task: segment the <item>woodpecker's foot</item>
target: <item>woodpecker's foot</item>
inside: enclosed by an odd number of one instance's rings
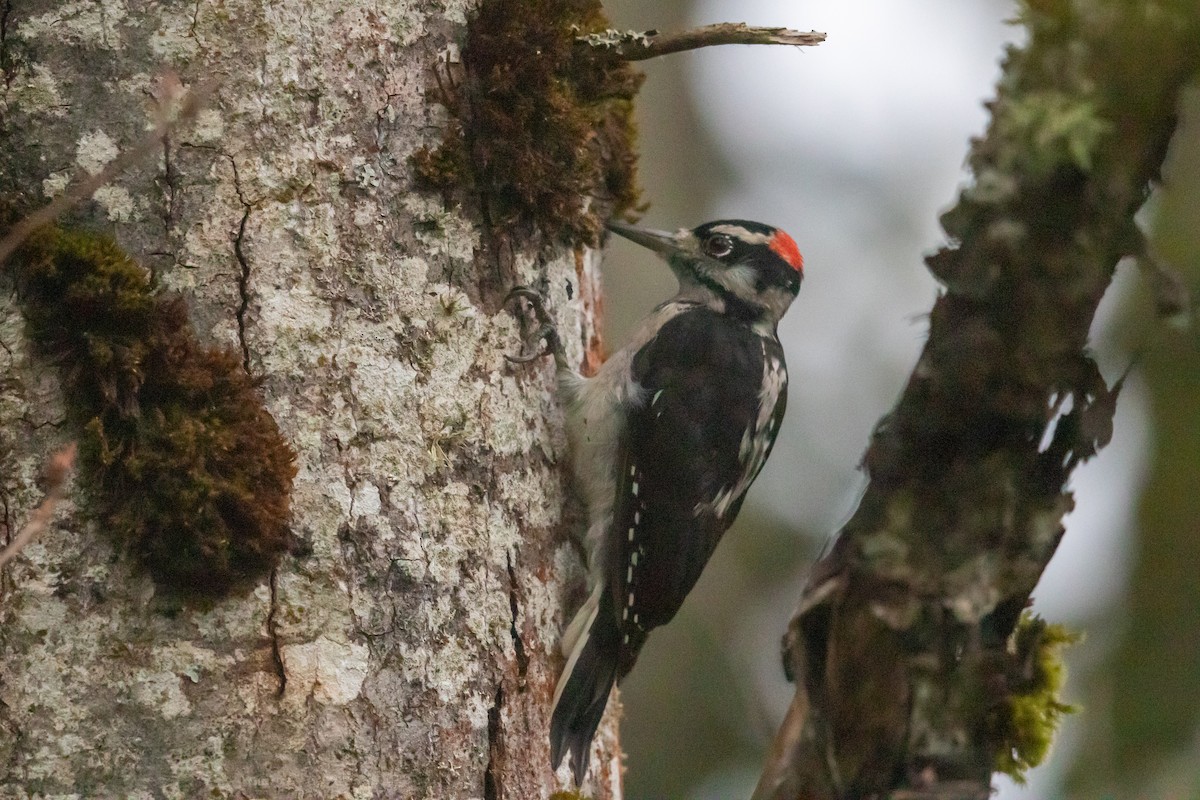
[[[527,286],[516,286],[510,292],[506,301],[517,299],[525,299],[539,326],[531,340],[544,342],[542,349],[534,352],[517,355],[505,355],[506,359],[512,363],[519,364],[529,363],[547,355],[553,355],[557,365],[565,365],[565,353],[555,325],[546,309],[543,295]]]
[[[517,355],[504,355],[510,363],[519,364],[524,364],[532,362],[545,356],[555,354],[555,349],[558,344],[557,333],[553,326],[542,326],[531,339],[544,341],[543,348],[538,351]]]

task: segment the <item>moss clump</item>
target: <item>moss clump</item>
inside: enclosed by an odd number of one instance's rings
[[[1018,783],[1024,784],[1024,772],[1044,762],[1063,714],[1076,713],[1077,708],[1061,702],[1061,692],[1066,680],[1066,669],[1061,653],[1063,648],[1078,641],[1080,637],[1060,625],[1052,625],[1035,615],[1025,613],[1011,638],[1012,660],[1007,678],[1008,694],[986,715],[989,740],[996,742],[994,769],[1010,776]]]
[[[1050,90],[1023,94],[996,108],[994,123],[997,134],[1018,145],[996,155],[996,166],[1005,172],[1023,174],[1032,179],[1046,179],[1067,164],[1087,174],[1092,171],[1096,154],[1113,131],[1111,123],[1100,116],[1100,110],[1095,102],[1078,100],[1065,92]]]
[[[599,0],[486,0],[469,24],[463,58],[465,77],[454,98],[442,98],[456,115],[439,147],[417,151],[412,162],[420,186],[447,192],[466,190],[481,197],[491,225],[510,231],[526,226],[567,244],[596,243],[604,221],[585,204],[585,198],[597,199],[605,212],[617,215],[638,205],[632,102],[644,77],[610,50],[581,43],[577,37],[607,27]]]
[[[264,576],[285,549],[294,457],[233,350],[201,346],[191,332],[184,301],[155,295],[145,273],[109,237],[49,227],[36,232],[10,261],[32,342],[60,366],[70,422],[79,428],[81,474],[102,527],[126,542],[162,588],[174,594],[215,596]]]

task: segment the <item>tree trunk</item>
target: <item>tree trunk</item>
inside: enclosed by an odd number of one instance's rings
[[[514,370],[503,357],[521,348],[522,325],[503,299],[513,282],[545,287],[574,362],[594,343],[596,252],[582,247],[531,247],[497,240],[476,203],[451,206],[414,186],[410,155],[439,141],[451,117],[428,97],[434,61],[462,36],[472,2],[295,0],[139,4],[8,0],[2,12],[4,191],[38,206],[142,137],[163,70],[175,70],[185,85],[218,81],[206,106],[139,166],[98,192],[69,225],[110,232],[163,292],[184,297],[196,341],[229,349],[260,385],[261,400],[295,454],[288,553],[264,576],[215,599],[178,598],[143,568],[120,533],[96,522],[94,488],[82,466],[57,524],[0,573],[0,769],[4,796],[544,798],[569,780],[549,770],[547,731],[562,625],[580,598],[582,568],[565,471],[565,446],[549,363]],[[81,433],[70,418],[61,365],[29,344],[19,292],[0,293],[0,497],[10,538],[38,503],[37,473],[52,452]],[[620,796],[618,749],[612,716],[602,729],[587,794],[599,798]]]
[[[1021,614],[1064,532],[1063,517],[1075,504],[1069,483],[1073,469],[1109,443],[1121,381],[1105,383],[1087,349],[1094,314],[1122,257],[1135,258],[1158,280],[1160,310],[1189,312],[1182,281],[1154,263],[1134,219],[1160,173],[1173,134],[1181,95],[1200,69],[1200,14],[1191,0],[1150,5],[1114,0],[1023,3],[1019,16],[1029,32],[1024,45],[1007,49],[987,133],[972,142],[968,163],[976,179],[940,219],[950,242],[925,261],[946,289],[931,309],[928,342],[895,408],[877,424],[862,463],[871,480],[854,514],[814,567],[784,642],[784,664],[797,685],[795,696],[766,763],[754,800],[837,800],[872,796],[897,800],[982,800],[989,797],[993,772],[1017,776],[1044,758],[1060,715],[1068,710],[1057,697],[1062,671],[1055,652],[1069,636]]]

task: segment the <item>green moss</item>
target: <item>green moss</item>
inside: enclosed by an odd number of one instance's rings
[[[1066,680],[1066,669],[1061,653],[1063,648],[1078,641],[1080,637],[1062,626],[1049,624],[1039,617],[1025,612],[1011,638],[1012,659],[1007,677],[1008,693],[987,715],[987,735],[996,743],[994,769],[1010,776],[1018,783],[1024,784],[1024,772],[1044,762],[1063,714],[1076,713],[1077,708],[1062,702],[1061,693]]]
[[[635,208],[638,202],[632,102],[644,77],[611,51],[577,42],[579,35],[604,29],[607,23],[598,0],[486,0],[469,24],[463,55],[464,79],[460,86],[445,89],[456,96],[441,98],[456,114],[439,147],[417,151],[412,162],[420,186],[449,193],[465,191],[480,197],[491,225],[507,232],[534,229],[554,240],[572,244],[597,242],[603,221],[597,212],[614,215]],[[587,197],[599,203],[584,204]]]
[[[34,234],[10,261],[32,342],[60,367],[69,421],[78,430],[81,473],[100,526],[130,547],[162,588],[177,595],[217,595],[263,577],[285,551],[294,456],[233,350],[200,345],[191,331],[184,301],[155,295],[143,270],[106,236],[48,226]]]
[[[583,795],[577,788],[573,790],[565,790],[556,792],[550,795],[549,800],[592,800],[587,796]]]
[[[1086,173],[1092,170],[1095,154],[1112,131],[1112,124],[1101,117],[1096,103],[1077,100],[1063,91],[1026,92],[997,109],[995,124],[999,135],[1019,145],[1004,152],[1009,157],[998,159],[999,168],[1011,172],[1023,172],[1034,178],[1045,178],[1064,165],[1070,165]]]

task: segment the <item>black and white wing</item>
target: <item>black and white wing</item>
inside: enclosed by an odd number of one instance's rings
[[[633,359],[633,377],[641,387],[641,403],[628,410],[626,435],[621,447],[613,525],[609,589],[621,636],[618,681],[631,669],[648,631],[671,620],[698,579],[722,535],[736,519],[746,492],[770,454],[786,404],[786,373],[781,346],[773,337],[765,337],[702,306],[673,318]]]

